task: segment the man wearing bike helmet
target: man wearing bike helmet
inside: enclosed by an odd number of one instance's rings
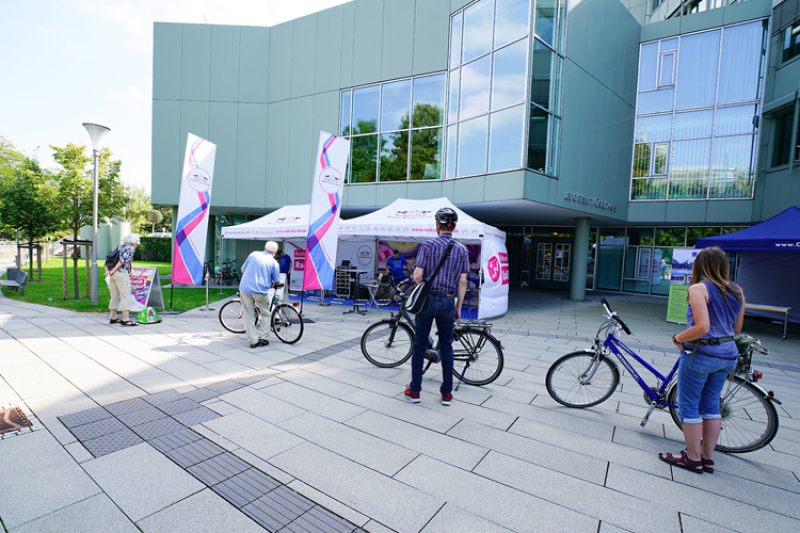
[[[279,266],[273,255],[277,252],[278,246],[275,242],[269,241],[265,243],[263,252],[258,251],[252,252],[242,266],[242,277],[239,288],[244,314],[245,332],[251,348],[268,345],[271,324],[269,319],[262,319],[256,326],[255,319],[254,301],[265,313],[270,307],[269,292],[273,285],[279,282]]]
[[[419,403],[422,380],[422,368],[432,324],[436,321],[443,378],[440,389],[443,405],[449,405],[452,400],[453,365],[453,351],[452,347],[454,323],[460,316],[466,290],[469,263],[467,249],[453,239],[452,234],[457,224],[458,216],[454,209],[446,207],[436,212],[435,217],[438,237],[427,241],[422,244],[416,258],[413,276],[416,283],[428,280],[444,256],[449,244],[453,243],[452,248],[438,273],[431,283],[430,290],[423,308],[415,317],[416,332],[411,362],[412,370],[411,382],[405,392],[405,397],[413,403]],[[457,299],[454,305],[455,294]]]

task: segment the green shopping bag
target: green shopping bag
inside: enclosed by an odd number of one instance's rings
[[[152,307],[148,307],[140,311],[137,316],[137,320],[139,324],[153,324],[162,322],[162,319],[160,317]]]

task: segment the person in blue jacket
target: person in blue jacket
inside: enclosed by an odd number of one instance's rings
[[[387,259],[385,263],[385,269],[394,280],[395,284],[407,277],[408,263],[406,259],[400,255],[399,250],[395,249],[394,248],[392,256]]]

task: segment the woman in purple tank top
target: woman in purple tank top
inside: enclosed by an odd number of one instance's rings
[[[659,453],[659,459],[672,465],[698,473],[714,471],[713,453],[721,430],[721,417],[719,407],[719,397],[728,375],[735,369],[738,352],[732,336],[742,330],[744,315],[744,295],[740,287],[728,281],[730,269],[726,256],[720,248],[714,247],[701,250],[695,260],[688,295],[689,307],[686,312],[688,329],[672,337],[672,341],[681,352],[677,377],[678,409],[682,423],[687,449],[677,456],[670,453]]]

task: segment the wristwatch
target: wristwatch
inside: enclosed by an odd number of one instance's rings
[[[676,344],[682,344],[681,342],[677,340],[677,334],[676,334],[672,336],[672,342]]]

